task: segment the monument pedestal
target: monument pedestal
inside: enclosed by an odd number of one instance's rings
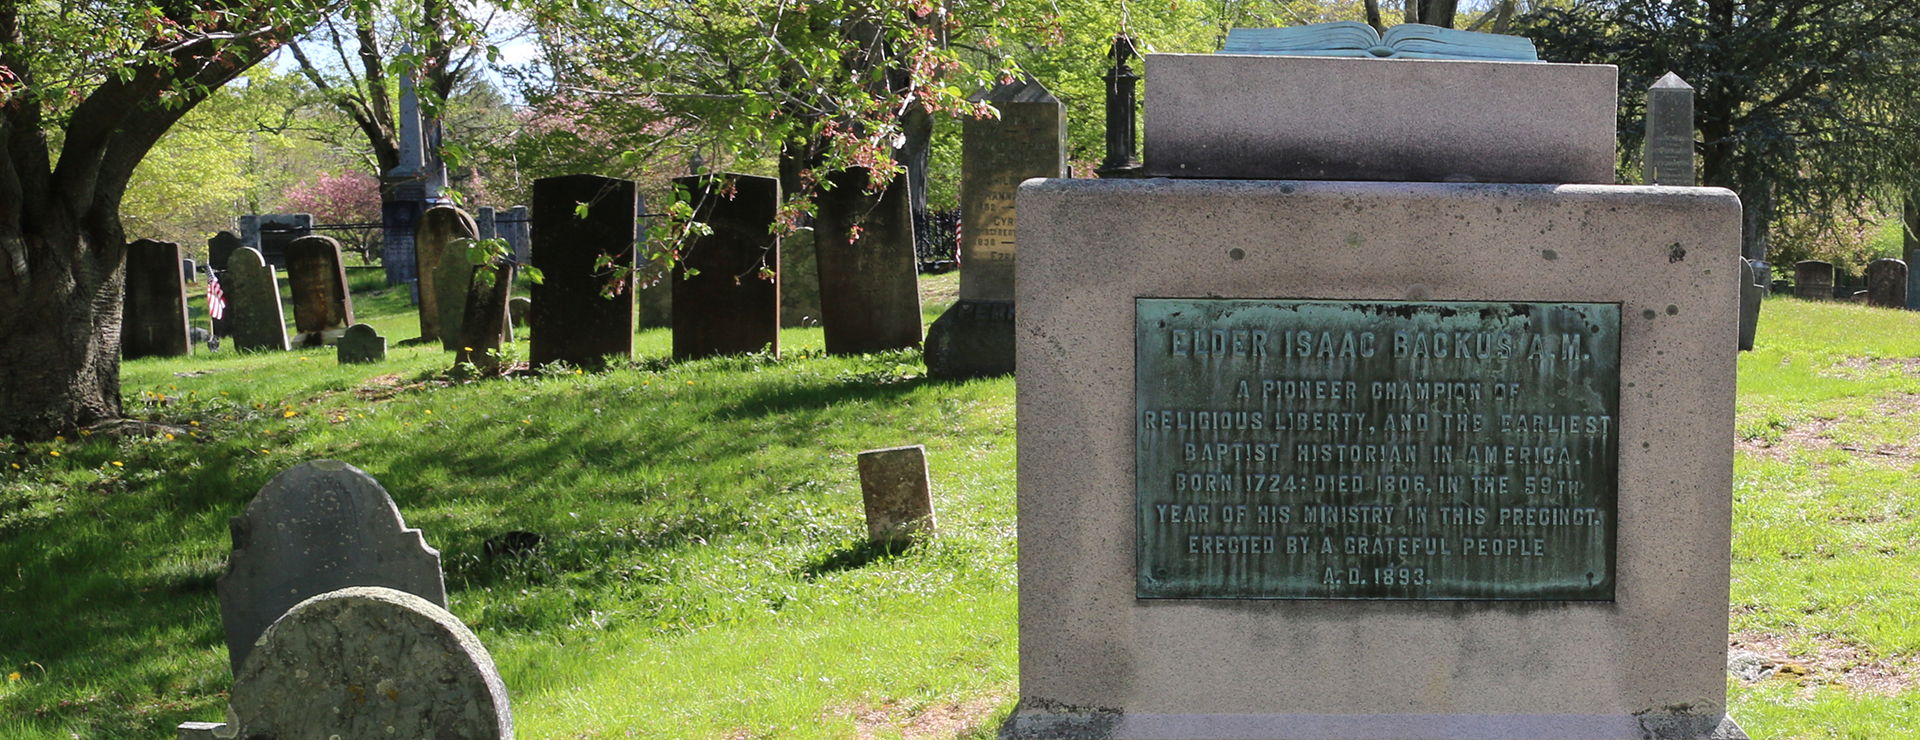
[[[1014,301],[962,299],[954,304],[930,326],[925,343],[925,360],[931,377],[957,379],[1005,375],[1015,372]]]

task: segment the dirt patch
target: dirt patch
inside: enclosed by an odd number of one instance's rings
[[[1729,651],[1747,651],[1761,655],[1767,676],[1760,680],[1797,680],[1806,685],[1838,685],[1857,691],[1890,696],[1911,690],[1920,678],[1920,662],[1911,656],[1868,660],[1861,648],[1837,641],[1814,638],[1815,647],[1810,654],[1795,656],[1788,649],[1789,643],[1797,640],[1759,633],[1738,633],[1729,640]]]
[[[1910,466],[1920,461],[1920,439],[1910,439],[1904,444],[1882,444],[1869,448],[1840,443],[1834,439],[1833,431],[1850,423],[1849,419],[1812,417],[1783,430],[1779,439],[1772,441],[1761,438],[1738,438],[1735,449],[1775,461],[1785,461],[1796,452],[1804,450],[1840,450],[1853,453],[1865,459],[1901,466]],[[1920,413],[1920,395],[1903,394],[1878,400],[1872,407],[1871,416],[1877,418],[1913,418]],[[1919,358],[1913,363],[1920,364]]]
[[[1871,358],[1849,357],[1817,373],[1822,376],[1850,380],[1859,380],[1890,375],[1904,375],[1912,377],[1920,377],[1920,358]]]
[[[847,716],[855,720],[857,740],[874,740],[877,730],[884,727],[898,728],[902,740],[947,740],[969,734],[998,719],[997,709],[1006,698],[999,694],[987,694],[961,702],[947,702],[926,707],[916,713],[900,705],[889,702],[877,706],[864,704],[834,708],[826,712],[832,716]]]

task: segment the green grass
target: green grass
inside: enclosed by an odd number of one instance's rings
[[[710,738],[989,737],[1014,700],[1017,673],[1013,381],[930,382],[915,352],[826,358],[818,329],[783,331],[784,355],[669,363],[666,330],[641,331],[638,359],[604,371],[458,384],[442,379],[450,356],[433,347],[395,347],[382,365],[338,366],[330,349],[133,361],[122,368],[129,413],[184,429],[174,437],[94,437],[0,447],[0,671],[21,677],[0,682],[0,738],[164,738],[180,720],[219,720],[229,679],[213,583],[229,550],[226,523],[272,475],[307,458],[342,458],[376,475],[443,558],[452,609],[489,645],[513,696],[520,738]],[[1920,314],[1775,298],[1764,308],[1757,350],[1740,357],[1732,611],[1733,636],[1814,668],[1807,680],[1730,681],[1732,712],[1756,738],[1920,738],[1920,694],[1911,685],[1920,646]],[[866,448],[927,444],[942,535],[928,545],[892,554],[865,547],[853,454]],[[418,332],[404,297],[371,272],[355,275],[357,314],[396,342]],[[480,543],[507,530],[533,530],[550,538],[538,557],[489,562]],[[923,280],[929,322],[952,297],[954,275]]]

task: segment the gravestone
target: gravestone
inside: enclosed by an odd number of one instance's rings
[[[255,650],[256,656],[237,671],[228,702],[234,727],[196,723],[191,736],[183,724],[182,737],[295,738],[435,738],[439,740],[512,740],[514,733],[508,693],[486,648],[459,619],[439,605],[403,590],[361,586],[330,591],[299,602],[267,630]]]
[[[1908,275],[1908,266],[1904,260],[1896,259],[1876,259],[1868,265],[1866,272],[1868,287],[1868,304],[1879,307],[1904,309],[1907,303]]]
[[[505,258],[492,263],[492,270],[484,272],[476,270],[470,279],[472,286],[466,296],[461,324],[460,346],[456,351],[456,362],[472,363],[483,374],[492,374],[499,370],[499,351],[512,336],[508,305],[517,265]]]
[[[1795,263],[1794,297],[1804,300],[1831,300],[1833,296],[1833,267],[1829,262],[1814,260],[1805,260]]]
[[[669,283],[673,304],[673,358],[677,360],[768,351],[778,356],[781,300],[779,276],[763,278],[761,272],[778,270],[781,239],[771,232],[781,200],[778,179],[737,174],[712,175],[697,175],[674,179],[675,186],[686,190],[694,206],[694,221],[708,225],[712,233],[694,238],[683,254],[682,265],[673,270]]]
[[[464,242],[450,241],[438,251],[439,263],[423,281],[423,285],[430,283],[439,318],[437,329],[443,348],[448,351],[460,351],[463,346],[463,324],[469,297],[474,290],[477,272],[476,267],[470,260]],[[427,222],[433,222],[436,212],[445,207],[436,207],[428,212]],[[473,239],[477,231],[464,231],[463,239]],[[475,226],[470,219],[459,226],[461,230]],[[459,217],[466,220],[465,213]]]
[[[506,240],[511,247],[516,260],[523,265],[530,264],[531,257],[530,228],[530,218],[528,206],[516,205],[509,210],[505,218],[497,220],[497,227],[500,237]]]
[[[1162,134],[1185,140],[1193,167],[1239,157],[1237,179],[1034,180],[1018,190],[1019,702],[1002,737],[1410,740],[1744,738],[1725,710],[1734,403],[1740,296],[1727,283],[1739,268],[1742,205],[1727,189],[1612,185],[1615,70],[1601,65],[1149,54],[1146,92],[1149,170]],[[1361,172],[1350,148],[1385,131],[1411,142],[1373,158],[1397,171]],[[1417,182],[1288,179],[1316,160],[1350,175],[1419,177]],[[1534,184],[1446,182],[1529,172],[1554,177]],[[1462,135],[1455,113],[1509,124]],[[1568,125],[1560,105],[1593,112],[1592,129]],[[1524,144],[1558,141],[1538,162],[1523,162]],[[1256,103],[1321,95],[1290,112]],[[1170,120],[1192,120],[1198,130],[1155,128]],[[1299,118],[1307,132],[1273,124]]]
[[[1739,348],[1742,352],[1753,350],[1758,318],[1767,290],[1762,283],[1764,273],[1757,271],[1755,262],[1741,259],[1740,281],[1741,311],[1740,317]]]
[[[607,298],[601,294],[611,280],[596,263],[603,256],[610,256],[617,267],[632,267],[640,203],[634,182],[590,175],[573,175],[535,180],[534,187],[532,265],[542,271],[545,281],[531,286],[530,361],[535,368],[558,360],[582,367],[600,367],[608,356],[631,358],[635,329],[635,291],[626,288]],[[584,216],[575,210],[580,204],[587,206]]]
[[[331,459],[298,464],[274,477],[247,506],[243,514],[229,520],[234,549],[217,586],[231,665],[237,678],[261,633],[300,601],[349,586],[382,586],[409,592],[444,608],[446,598],[438,551],[426,545],[418,529],[408,529],[391,497],[370,475],[353,466]]]
[[[197,284],[198,266],[197,261],[187,258],[182,260],[181,265],[181,269],[184,281],[189,284]]]
[[[142,239],[127,245],[125,251],[125,275],[121,333],[122,358],[130,360],[138,358],[183,356],[191,353],[185,285],[181,269],[182,259],[180,247],[175,243]]]
[[[340,364],[355,364],[374,363],[385,361],[387,354],[387,338],[378,334],[375,328],[367,324],[354,324],[345,331],[336,344],[337,359]]]
[[[292,242],[310,235],[313,221],[311,214],[259,214],[240,217],[240,238],[242,245],[259,249],[266,260],[277,268],[285,269],[288,265],[285,252]]]
[[[816,256],[814,248],[814,231],[811,227],[798,229],[792,234],[781,238],[779,279],[781,292],[781,324],[783,328],[819,326],[821,313],[819,281]]]
[[[449,206],[436,206],[427,210],[421,220],[414,239],[414,249],[419,290],[418,307],[422,340],[442,339],[443,349],[458,350],[458,325],[472,271],[462,250],[448,248],[456,239],[473,239],[478,233],[475,222],[459,209]],[[453,299],[443,304],[439,298],[443,291],[452,291]],[[449,265],[445,257],[450,253],[458,254],[458,262]],[[466,281],[462,281],[459,274],[464,268]]]
[[[232,254],[222,278],[227,303],[226,324],[235,348],[245,350],[267,349],[285,351],[289,346],[278,280],[273,268],[266,264],[259,251],[243,246]]]
[[[864,167],[833,171],[824,178],[830,187],[816,193],[815,247],[826,349],[831,354],[858,354],[919,346],[921,339],[921,319],[912,225],[905,174],[898,175],[880,195],[866,192],[870,176]]]
[[[924,445],[859,452],[858,463],[866,519],[870,542],[879,545],[903,546],[934,533],[936,528]]]
[[[511,324],[515,327],[524,327],[531,308],[531,300],[523,296],[517,296],[510,299],[508,305],[508,310]]]
[[[229,258],[235,250],[243,247],[240,238],[231,232],[222,230],[208,240],[208,266],[215,271],[226,270]]]
[[[477,209],[474,217],[478,238],[483,239],[492,239],[498,237],[498,232],[496,208],[484,206]]]
[[[964,226],[960,246],[962,267],[958,300],[928,330],[925,358],[931,377],[964,378],[1010,374],[1014,371],[1014,324],[1015,188],[1029,178],[1060,178],[1068,176],[1065,106],[1036,81],[1022,79],[999,85],[974,99],[991,103],[1000,113],[1000,118],[969,118],[964,121],[960,202]]]
[[[1763,295],[1771,295],[1774,288],[1771,265],[1767,262],[1762,260],[1748,260],[1754,270],[1755,281],[1763,287]]]
[[[289,282],[291,288],[297,336],[293,341],[294,346],[315,347],[331,344],[354,322],[352,303],[338,241],[329,236],[307,236],[296,240],[285,248]]]
[[[1673,186],[1694,186],[1696,182],[1694,158],[1694,89],[1674,73],[1668,72],[1647,90],[1644,155],[1644,183]]]

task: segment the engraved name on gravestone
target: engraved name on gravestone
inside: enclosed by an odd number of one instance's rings
[[[1138,299],[1136,303],[1137,403],[1137,595],[1142,598],[1223,598],[1613,600],[1619,396],[1619,305],[1610,303],[1356,302],[1266,300]]]

